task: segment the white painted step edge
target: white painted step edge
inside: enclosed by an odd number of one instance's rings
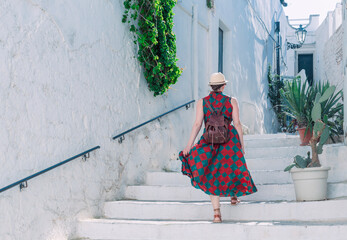
[[[292,134],[280,133],[276,133],[274,134],[249,134],[243,135],[244,139],[245,140],[262,139],[280,139],[293,138],[297,138],[300,136],[297,134]]]
[[[208,200],[209,196],[202,191],[191,186],[148,186],[143,185],[139,186],[127,186],[125,193],[125,199],[147,200],[162,201],[201,201]],[[276,201],[280,200],[289,201],[295,200],[295,195],[294,188],[293,184],[257,184],[258,192],[253,194],[241,197],[241,199],[245,200],[258,201]],[[333,199],[347,196],[347,182],[339,182],[337,183],[328,183],[328,199]]]
[[[342,200],[315,201],[311,202],[242,202],[235,206],[231,206],[229,201],[225,202],[221,202],[221,212],[224,220],[241,221],[315,221],[319,222],[324,221],[347,221],[347,199]],[[133,201],[123,201],[105,202],[104,215],[107,218],[136,219],[153,219],[168,220],[172,219],[179,220],[210,220],[213,213],[211,202],[163,202]]]
[[[175,239],[200,239],[198,240],[222,238],[229,239],[231,235],[233,239],[252,240],[260,239],[273,240],[287,240],[328,239],[341,240],[346,239],[347,233],[347,222],[341,222],[321,223],[321,224],[306,222],[280,222],[276,221],[266,222],[224,222],[220,224],[214,224],[210,221],[154,221],[132,220],[116,220],[93,219],[89,220],[81,220],[78,225],[77,230],[77,237],[102,240],[130,239],[152,239],[164,239],[168,240]]]

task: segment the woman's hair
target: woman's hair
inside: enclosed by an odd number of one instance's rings
[[[217,85],[211,85],[212,90],[215,91],[219,91],[221,87],[225,85],[226,84],[221,84]]]

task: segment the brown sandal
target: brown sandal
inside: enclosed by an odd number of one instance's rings
[[[232,196],[231,199],[231,205],[236,205],[241,202],[236,196]]]
[[[214,211],[218,211],[219,213],[220,214],[216,213],[218,214],[214,214],[214,218],[213,223],[221,223],[222,221],[220,210],[220,208],[216,208],[218,209],[214,209]]]

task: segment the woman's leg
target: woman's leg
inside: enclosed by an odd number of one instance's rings
[[[215,195],[210,195],[211,202],[213,207],[213,209],[217,209],[220,208],[220,197]]]
[[[222,218],[221,220],[220,204],[220,197],[215,195],[210,195],[211,202],[213,207],[214,213],[214,218],[213,222],[221,222]]]

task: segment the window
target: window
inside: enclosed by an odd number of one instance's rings
[[[306,72],[307,79],[310,85],[312,86],[313,80],[313,54],[298,54],[298,72],[299,72],[303,69],[305,69],[305,74]]]
[[[218,72],[224,73],[223,72],[223,31],[220,27],[219,29],[219,38],[217,39],[219,39],[218,43],[219,41],[218,52]]]

